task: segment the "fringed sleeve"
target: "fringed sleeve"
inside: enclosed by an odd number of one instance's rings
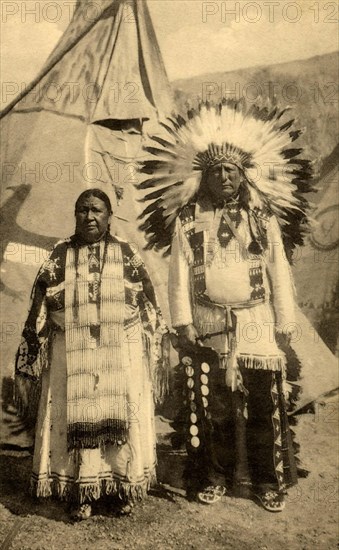
[[[169,389],[170,357],[170,344],[169,331],[167,326],[158,307],[154,307],[145,294],[141,309],[142,329],[144,352],[146,359],[149,376],[152,383],[154,399],[155,403],[161,403],[168,393]]]
[[[66,241],[57,244],[49,257],[40,268],[32,290],[29,314],[25,324],[20,345],[16,355],[15,370],[14,399],[17,407],[18,413],[29,428],[35,423],[40,396],[42,370],[48,365],[49,334],[49,327],[47,321],[46,288],[51,285],[58,284],[64,275],[62,260],[67,247]]]
[[[143,282],[145,300],[148,322],[144,327],[144,331],[146,343],[146,352],[150,376],[152,382],[154,399],[155,403],[161,403],[169,392],[170,349],[169,330],[162,316],[157,300],[153,286],[145,268]]]
[[[169,392],[170,359],[170,338],[168,329],[158,311],[157,316],[157,326],[153,336],[153,339],[150,351],[150,357],[149,357],[154,399],[155,403],[162,403],[164,399]]]
[[[48,359],[48,338],[46,332],[46,304],[43,290],[37,279],[34,287],[30,312],[23,331],[21,342],[16,355],[15,366],[15,371],[14,398],[18,413],[29,427],[34,425],[36,418],[40,395],[40,379],[42,370],[46,364]]]
[[[266,255],[266,264],[271,285],[273,306],[275,314],[276,331],[288,334],[294,331],[296,322],[295,313],[295,291],[290,267],[286,256],[279,226],[276,219],[273,215],[270,219],[267,230],[268,248]]]
[[[171,255],[169,269],[169,278],[168,285],[170,313],[173,327],[183,326],[191,324],[193,321],[191,303],[190,276],[190,264],[192,252],[186,236],[182,228],[180,220],[176,220],[176,228],[172,243]]]
[[[127,279],[133,282],[141,282],[143,290],[139,300],[140,316],[142,324],[142,334],[145,358],[147,363],[146,367],[153,387],[154,402],[158,403],[162,401],[169,390],[170,350],[169,331],[161,313],[153,285],[145,265],[138,253],[127,243],[120,240],[124,258],[124,274]]]

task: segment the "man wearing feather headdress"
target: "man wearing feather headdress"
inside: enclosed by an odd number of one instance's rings
[[[162,146],[146,148],[154,157],[144,163],[143,172],[152,175],[140,188],[157,188],[144,198],[153,201],[144,211],[145,220],[142,226],[149,238],[149,247],[171,249],[169,280],[169,302],[173,326],[177,331],[184,376],[197,378],[193,371],[200,366],[204,374],[209,372],[209,364],[192,361],[192,357],[199,357],[199,344],[212,348],[218,355],[218,378],[224,380],[217,397],[208,387],[208,376],[201,375],[201,387],[188,394],[188,425],[192,452],[188,449],[190,467],[186,471],[187,492],[205,503],[215,502],[223,493],[223,488],[211,485],[210,470],[221,471],[236,495],[255,494],[267,511],[281,511],[284,507],[284,494],[298,479],[292,439],[287,419],[287,363],[284,351],[295,327],[294,306],[295,300],[289,262],[294,245],[302,243],[302,233],[307,227],[307,202],[301,193],[309,190],[311,170],[309,161],[299,158],[301,149],[290,148],[301,132],[293,130],[293,121],[282,122],[285,111],[254,106],[247,110],[244,102],[223,101],[220,105],[201,104],[198,111],[189,111],[187,121],[178,116],[164,126],[168,135],[167,139],[152,138]],[[202,460],[204,472],[199,467],[198,447],[206,447],[211,461]],[[201,415],[209,420],[200,420],[196,403],[197,391],[201,393]],[[221,408],[215,407],[216,400],[222,403]]]

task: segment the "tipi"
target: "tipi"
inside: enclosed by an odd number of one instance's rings
[[[338,173],[339,145],[337,145],[330,155],[324,160],[317,186],[320,192],[313,198],[316,205],[313,216],[314,220],[314,228],[305,245],[296,256],[294,268],[294,275],[296,283],[299,305],[330,349],[338,355],[338,314],[339,236],[339,208]]]

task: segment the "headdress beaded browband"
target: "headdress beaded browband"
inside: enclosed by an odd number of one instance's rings
[[[141,190],[154,189],[143,197],[143,201],[151,201],[139,218],[144,220],[141,226],[148,239],[147,248],[166,248],[165,253],[169,252],[175,221],[183,207],[197,198],[203,175],[211,166],[221,162],[229,162],[238,166],[243,172],[248,189],[250,209],[268,208],[277,218],[289,247],[303,243],[303,233],[307,228],[307,218],[308,202],[303,194],[311,191],[312,167],[310,161],[299,157],[303,149],[290,146],[301,135],[301,130],[294,129],[294,119],[283,122],[283,118],[288,109],[270,108],[266,106],[251,105],[248,109],[244,100],[237,101],[224,99],[218,105],[202,101],[196,110],[189,110],[187,121],[179,115],[169,118],[167,123],[161,124],[165,131],[165,137],[151,136],[155,146],[147,146],[143,149],[152,156],[141,164],[140,171],[150,177],[137,186]]]

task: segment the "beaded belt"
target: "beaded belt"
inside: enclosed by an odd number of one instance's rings
[[[213,333],[209,333],[199,337],[200,340],[204,340],[212,337],[213,336],[218,336],[235,330],[235,323],[233,309],[242,309],[251,308],[263,303],[267,301],[264,297],[259,299],[244,301],[246,302],[236,302],[229,304],[221,304],[211,301],[209,297],[205,295],[196,295],[195,299],[197,304],[203,306],[211,308],[215,308],[216,307],[222,309],[225,313],[225,329],[221,331]]]

